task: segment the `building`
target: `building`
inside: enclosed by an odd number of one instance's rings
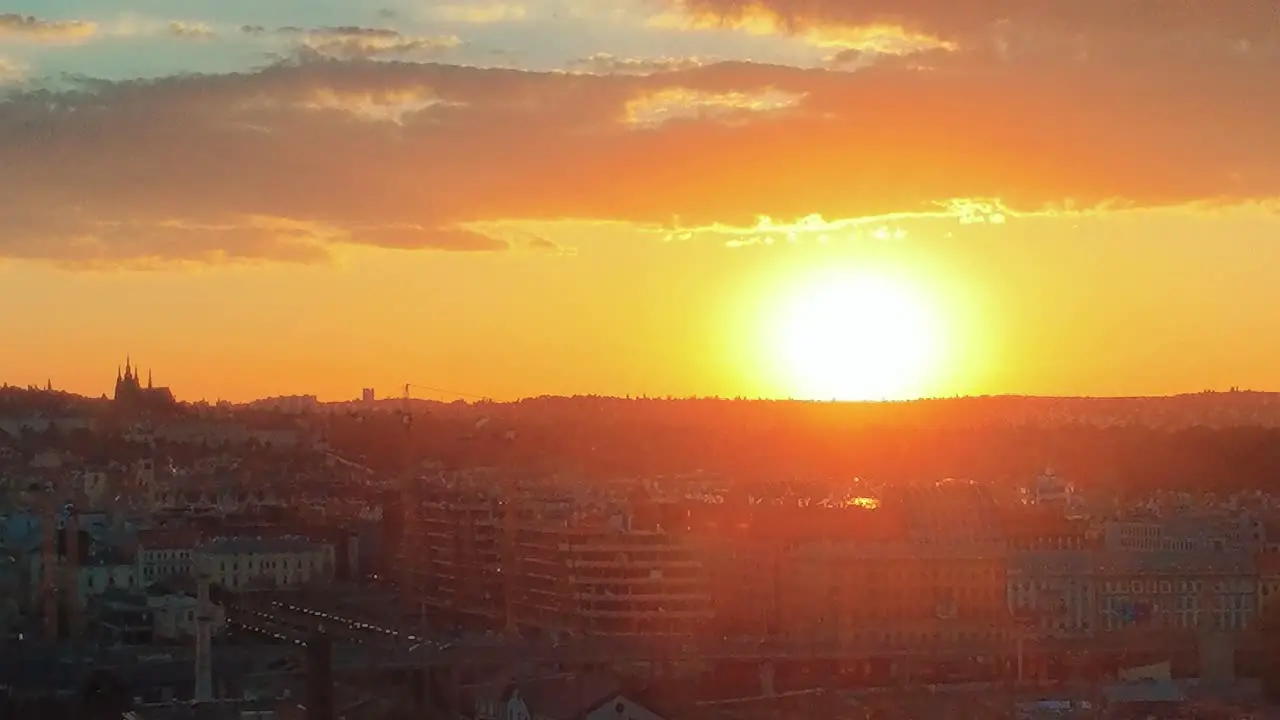
[[[773,562],[743,556],[745,578],[756,563],[773,565],[773,634],[787,640],[821,644],[838,644],[869,651],[911,649],[927,652],[957,649],[972,657],[999,649],[1012,631],[1006,600],[1006,553],[994,502],[981,486],[955,481],[885,490],[873,502],[822,507],[797,504],[756,509],[752,523],[767,537],[747,547],[777,547]]]
[[[1008,558],[1006,593],[1009,611],[1018,620],[1021,627],[1040,638],[1059,637],[1081,638],[1090,636],[1096,629],[1096,594],[1093,551],[1097,544],[1084,520],[1067,518],[1053,509],[1036,506],[1006,508],[1003,513],[1004,532]]]
[[[705,562],[714,616],[709,631],[716,637],[771,637],[778,633],[779,601],[782,589],[779,583],[780,570],[787,564],[790,547],[783,539],[793,535],[785,524],[785,514],[776,510],[768,514],[772,516],[767,522],[745,501],[731,506],[703,504],[693,509],[697,519],[698,544]],[[800,513],[789,513],[793,518]]]
[[[1258,596],[1256,602],[1256,606],[1260,615],[1280,612],[1280,555],[1272,552],[1266,552],[1259,555],[1257,559],[1258,575]]]
[[[321,404],[316,395],[295,395],[293,396],[281,396],[256,400],[247,404],[248,408],[258,410],[266,410],[288,414],[303,414],[317,412],[321,409]]]
[[[1100,590],[1098,599],[1099,629],[1110,632],[1135,629],[1217,631],[1239,632],[1250,628],[1256,620],[1258,593],[1258,568],[1254,557],[1235,553],[1129,552],[1104,552],[1098,554],[1094,572],[1096,585]]]
[[[1096,589],[1093,552],[1078,550],[1053,550],[1019,551],[1010,554],[1007,578],[1007,599],[1010,613],[1020,620],[1023,627],[1039,638],[1086,638],[1096,632]]]
[[[200,542],[201,537],[199,531],[188,528],[154,528],[139,532],[135,554],[138,578],[144,587],[173,576],[191,577],[193,566],[192,554]]]
[[[85,555],[81,562],[64,566],[74,578],[58,578],[58,590],[63,593],[72,592],[74,596],[64,596],[66,601],[74,601],[77,608],[85,608],[94,599],[114,590],[134,590],[140,587],[134,563],[115,552],[97,552]],[[30,577],[42,577],[47,557],[42,553],[32,553],[29,557]],[[38,585],[31,588],[34,593],[42,592]],[[73,588],[67,585],[74,581]]]
[[[690,539],[659,521],[665,509],[622,502],[584,508],[566,497],[498,497],[440,480],[425,482],[406,511],[399,566],[406,573],[403,582],[429,612],[478,618],[509,631],[532,630],[553,634],[658,635],[689,636],[704,628],[712,613],[705,569]]]
[[[1208,515],[1200,516],[1191,515],[1172,518],[1149,517],[1112,519],[1104,522],[1103,533],[1105,547],[1111,551],[1162,552],[1231,552],[1254,553],[1265,549],[1265,531],[1262,523],[1252,518]]]
[[[711,619],[711,603],[705,568],[693,545],[686,538],[653,522],[643,523],[632,507],[603,509],[594,513],[574,513],[553,521],[534,512],[526,512],[513,523],[514,538],[509,551],[519,577],[507,598],[510,622],[581,635],[693,636]]]
[[[170,410],[176,403],[170,388],[154,386],[150,370],[148,372],[145,388],[142,384],[139,370],[136,374],[131,359],[127,359],[123,372],[118,367],[113,399],[118,407],[130,413],[146,413]]]
[[[1071,509],[1078,499],[1073,485],[1060,477],[1050,468],[1037,476],[1028,486],[1023,489],[1024,502],[1031,505],[1043,505],[1052,507],[1061,512]]]
[[[153,636],[158,639],[177,641],[195,638],[197,633],[197,615],[199,607],[199,598],[194,594],[167,592],[167,590],[148,594],[147,603],[153,622]],[[211,604],[209,608],[211,615],[211,626],[215,631],[225,626],[225,613],[221,606]]]
[[[333,581],[335,560],[332,546],[297,537],[258,538],[254,537],[216,538],[203,543],[192,554],[193,568],[221,587],[234,591],[256,589],[296,587],[315,583],[326,584]]]

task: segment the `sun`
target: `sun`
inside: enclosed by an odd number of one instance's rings
[[[844,270],[827,272],[806,278],[782,305],[772,334],[776,358],[787,387],[797,396],[817,400],[897,400],[921,397],[928,389],[942,364],[942,326],[923,292],[903,278],[883,273]]]

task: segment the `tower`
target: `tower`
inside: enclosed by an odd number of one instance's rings
[[[213,698],[212,667],[211,655],[213,614],[210,607],[209,590],[209,577],[201,572],[198,582],[198,595],[196,613],[196,637],[194,701],[198,703],[212,702]]]

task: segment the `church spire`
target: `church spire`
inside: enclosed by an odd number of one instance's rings
[[[148,390],[153,389],[152,378],[152,373],[151,369],[148,369],[148,381],[147,386]]]
[[[127,356],[126,364],[125,369],[125,379],[129,379],[132,378],[132,374],[131,356]]]

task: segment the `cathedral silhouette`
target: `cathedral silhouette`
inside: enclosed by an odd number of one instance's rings
[[[175,405],[175,398],[168,387],[154,387],[151,372],[147,373],[146,387],[142,386],[140,372],[133,368],[131,358],[127,358],[123,371],[118,368],[115,389],[113,399],[118,406],[129,411],[140,412],[165,409]]]

